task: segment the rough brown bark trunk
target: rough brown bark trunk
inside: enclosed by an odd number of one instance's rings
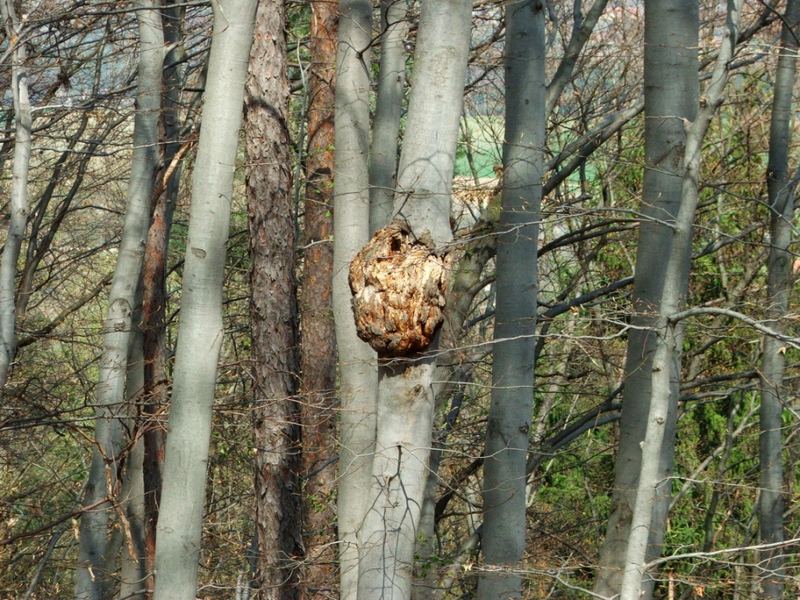
[[[156,529],[162,484],[162,472],[165,450],[165,432],[159,421],[159,414],[167,399],[167,385],[165,369],[165,350],[163,342],[164,312],[166,299],[164,285],[168,231],[165,212],[166,205],[162,196],[157,202],[146,244],[143,271],[143,298],[142,337],[144,360],[144,402],[142,407],[144,448],[143,473],[145,500],[145,543],[148,581],[147,586],[148,598],[153,594],[154,580],[152,576],[155,561]]]
[[[309,88],[307,178],[304,218],[304,264],[303,283],[299,296],[303,343],[300,347],[303,494],[303,538],[307,564],[301,577],[300,597],[310,599],[335,595],[336,581],[336,535],[334,501],[337,450],[335,446],[335,378],[336,354],[331,292],[333,259],[332,234],[332,176],[334,164],[334,104],[337,3],[326,0],[314,0],[311,5],[312,13],[310,37],[311,62]]]
[[[294,562],[302,553],[301,524],[297,476],[299,465],[298,405],[296,401],[297,347],[294,269],[295,231],[291,193],[291,156],[287,121],[289,88],[286,72],[285,7],[283,0],[262,0],[259,4],[246,89],[245,131],[247,154],[246,180],[251,251],[251,317],[254,397],[253,421],[256,449],[255,466],[256,520],[259,552],[256,577],[257,597],[263,599],[288,599],[297,597],[297,573]]]

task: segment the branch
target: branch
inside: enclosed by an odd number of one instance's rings
[[[110,283],[113,273],[109,273],[91,290],[86,294],[67,307],[45,326],[18,341],[17,347],[22,348],[49,334],[57,327],[66,320],[68,316],[81,308],[93,299],[97,297],[101,290]]]
[[[553,110],[565,87],[571,78],[579,56],[588,41],[597,22],[604,10],[608,0],[595,0],[585,17],[581,20],[577,19],[564,55],[557,69],[546,90],[546,114],[550,114]]]
[[[753,550],[764,550],[777,549],[795,545],[800,543],[800,538],[794,538],[780,542],[776,542],[731,548],[726,548],[714,551],[706,552],[699,552],[679,554],[658,558],[646,564],[644,568],[648,569],[675,560],[681,560],[691,558],[709,558],[713,556],[736,553]]]
[[[77,517],[98,507],[109,500],[105,497],[93,503],[76,509],[42,526],[32,530],[19,533],[0,540],[0,547],[11,544],[21,539],[35,536],[56,526],[71,518]]]
[[[758,321],[742,313],[730,309],[711,307],[694,307],[674,314],[668,317],[668,322],[673,325],[684,319],[692,317],[712,314],[725,316],[737,319],[754,328],[764,334],[784,342],[796,349],[800,349],[800,338],[788,336],[762,324]],[[786,317],[797,321],[799,317]]]

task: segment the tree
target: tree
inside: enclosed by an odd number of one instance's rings
[[[161,15],[165,43],[170,47],[164,58],[163,74],[164,98],[162,109],[163,152],[155,191],[151,222],[146,240],[142,278],[142,345],[144,369],[142,413],[143,421],[140,425],[144,444],[143,471],[146,516],[145,533],[147,555],[148,593],[152,594],[158,512],[163,481],[162,476],[166,432],[161,421],[166,414],[168,398],[167,347],[166,343],[167,329],[166,319],[167,305],[166,279],[169,243],[174,213],[180,186],[183,158],[189,146],[188,142],[181,143],[181,127],[179,116],[184,78],[180,63],[185,57],[183,42],[183,22],[185,6],[175,6],[174,0],[169,0],[162,10]]]
[[[95,446],[84,497],[84,505],[97,507],[83,515],[80,523],[79,554],[81,565],[76,574],[75,592],[78,599],[98,599],[108,598],[107,579],[112,558],[108,552],[108,538],[109,506],[97,502],[113,500],[119,474],[123,432],[121,420],[126,417],[127,405],[125,395],[129,352],[131,345],[132,317],[137,301],[136,293],[140,277],[144,245],[150,218],[150,204],[157,161],[157,126],[161,102],[161,73],[163,58],[163,33],[155,2],[143,0],[138,5],[137,18],[140,44],[139,57],[137,102],[138,108],[134,121],[133,145],[134,149],[127,195],[127,204],[120,248],[110,289],[108,310],[103,326],[103,345],[96,395]]]
[[[492,401],[489,411],[483,472],[484,518],[481,533],[481,546],[487,571],[481,574],[477,595],[478,599],[521,598],[521,577],[512,571],[521,562],[525,549],[527,516],[526,505],[528,443],[533,404],[535,333],[538,282],[537,255],[545,140],[545,49],[544,4],[534,0],[506,7],[505,100],[506,104],[503,160],[502,205],[496,249],[496,299],[492,375]]]
[[[394,195],[396,190],[397,162],[405,82],[405,44],[409,29],[406,0],[381,0],[381,24],[380,62],[372,140],[369,158],[370,228],[371,234],[387,224],[392,217]]]
[[[333,247],[331,238],[333,231],[334,113],[336,34],[337,5],[327,0],[316,0],[311,3],[311,11],[308,123],[308,142],[304,212],[303,278],[299,298],[301,325],[300,363],[301,387],[303,536],[307,567],[299,577],[301,583],[300,592],[306,599],[334,586],[336,557],[335,498],[336,482],[336,349],[332,305]]]
[[[119,494],[119,505],[126,522],[124,527],[119,527],[115,533],[120,542],[110,544],[111,552],[116,552],[118,546],[120,556],[118,600],[144,600],[147,594],[152,592],[148,560],[147,541],[147,524],[145,502],[144,469],[145,443],[140,437],[131,441],[126,457]],[[138,297],[142,295],[140,289],[137,293],[137,305],[132,320],[133,326],[126,378],[126,399],[129,417],[124,425],[135,431],[136,405],[141,399],[144,389],[144,359],[141,329],[137,325],[141,320],[141,303]]]
[[[9,371],[16,355],[16,318],[17,310],[15,301],[17,265],[20,249],[27,225],[28,213],[28,179],[31,150],[32,117],[31,104],[28,87],[27,56],[22,26],[11,0],[4,0],[0,5],[0,14],[9,44],[13,46],[11,80],[15,126],[14,151],[10,214],[8,232],[0,261],[0,398],[7,380]]]
[[[283,0],[262,1],[258,9],[246,91],[245,133],[247,157],[246,179],[251,255],[251,287],[250,306],[253,347],[253,365],[255,461],[256,522],[258,541],[258,561],[255,585],[260,598],[295,598],[297,593],[297,571],[292,562],[302,555],[300,499],[297,477],[300,468],[299,411],[296,397],[298,368],[294,272],[295,230],[291,182],[291,161],[287,118],[289,90],[286,65],[286,43],[284,35],[285,5]]]
[[[784,577],[783,595],[792,593],[800,510],[783,509],[784,541],[762,544],[758,523],[772,490],[789,490],[798,485],[800,450],[797,415],[778,407],[779,424],[762,428],[771,454],[759,462],[759,411],[766,382],[762,351],[774,337],[785,364],[774,386],[785,409],[800,375],[793,310],[799,291],[791,280],[786,314],[773,313],[768,258],[782,243],[768,225],[769,112],[783,5],[742,3],[742,31],[733,54],[722,3],[699,6],[697,117],[692,121],[643,114],[644,2],[545,2],[544,40],[525,35],[525,42],[545,45],[547,131],[540,215],[500,226],[502,199],[535,198],[510,182],[527,161],[510,161],[511,153],[539,158],[529,128],[540,125],[542,102],[520,105],[536,117],[519,117],[513,103],[536,62],[529,51],[516,74],[502,75],[515,34],[530,4],[472,3],[465,87],[442,75],[458,62],[443,61],[422,107],[435,113],[436,135],[423,127],[398,76],[406,66],[416,89],[431,47],[418,23],[420,5],[384,1],[380,23],[375,2],[359,4],[356,43],[342,44],[338,71],[351,86],[334,100],[329,22],[339,16],[335,5],[288,4],[273,11],[254,66],[262,76],[251,87],[251,148],[240,146],[233,184],[222,274],[221,310],[202,323],[223,336],[215,375],[201,341],[175,370],[174,345],[200,290],[185,259],[192,187],[179,170],[208,172],[208,161],[195,162],[202,90],[214,83],[206,74],[215,3],[166,2],[157,7],[164,34],[156,171],[149,201],[151,226],[130,322],[124,394],[114,419],[119,442],[96,506],[82,503],[94,430],[103,329],[126,207],[137,93],[138,6],[39,0],[17,3],[32,109],[28,220],[16,275],[17,350],[0,411],[0,588],[13,597],[72,598],[80,548],[70,531],[99,510],[107,515],[102,570],[104,597],[148,600],[155,582],[142,537],[158,508],[158,477],[183,492],[178,507],[203,524],[170,528],[196,537],[177,542],[182,563],[162,578],[197,564],[195,596],[255,598],[257,582],[284,573],[288,585],[261,585],[260,595],[336,596],[341,547],[345,598],[357,598],[358,555],[381,564],[361,579],[397,597],[413,568],[413,600],[493,595],[492,585],[520,598],[589,596],[611,501],[622,394],[636,401],[636,377],[625,372],[626,347],[642,326],[652,350],[668,363],[680,347],[679,385],[654,371],[642,378],[653,389],[669,388],[677,416],[674,440],[639,427],[650,471],[639,469],[634,494],[645,501],[626,537],[629,595],[660,597],[755,597]],[[191,465],[162,475],[157,458],[175,373],[178,395],[186,400],[187,363],[214,393],[212,409],[182,408],[201,417],[191,437],[210,435],[207,454],[190,439]],[[691,248],[685,295],[679,308],[632,308],[637,243],[659,268],[679,253],[653,237]],[[661,489],[651,460],[673,446],[672,495],[656,496],[670,512],[660,549],[642,555],[642,531],[658,532],[662,514],[646,506]],[[450,204],[413,188],[435,162],[443,180],[450,179],[444,142],[463,96]],[[12,212],[15,112],[10,91],[0,109],[5,225]],[[377,409],[375,352],[354,335],[357,331],[379,349],[383,382],[406,372],[427,399],[404,404],[385,394]],[[642,212],[642,198],[653,201],[654,174],[683,179],[676,217]],[[328,262],[335,246],[341,367],[332,378]],[[524,285],[535,258],[537,294],[517,294],[525,326],[508,333],[507,283]],[[668,152],[665,166],[652,141],[672,125],[687,149]],[[292,540],[282,548],[279,532],[257,545],[255,512],[261,524],[271,528],[279,511]],[[396,177],[400,142],[420,156],[414,177]],[[514,424],[496,452],[485,448],[503,414]],[[8,40],[0,84],[11,90],[14,45]],[[520,387],[498,384],[505,361],[520,369]],[[777,458],[783,460],[783,483],[760,484],[760,465],[774,477]],[[380,196],[396,219],[387,225],[366,196]],[[798,141],[793,137],[772,144],[786,149],[788,182]],[[465,21],[451,16],[442,44],[454,42]],[[326,193],[336,174],[336,240]],[[199,472],[205,490],[181,488],[181,475]],[[668,46],[649,45],[648,69],[654,58],[675,59]],[[403,216],[433,207],[420,232]],[[426,227],[452,230],[452,240],[438,246]],[[663,65],[661,81],[668,88],[683,70]],[[225,183],[213,170],[194,195]],[[258,497],[251,474],[256,453],[261,469]],[[373,470],[375,437],[380,427],[383,447]],[[336,149],[329,111],[338,101]],[[506,255],[524,243],[529,250],[515,262]],[[526,350],[508,362],[503,351],[518,345]],[[256,197],[248,221],[247,178]],[[420,50],[416,59],[404,57],[400,44]],[[539,237],[519,236],[537,220]],[[219,12],[224,33],[228,27],[229,4]],[[504,129],[526,132],[517,144]],[[385,189],[367,175],[389,176]],[[793,234],[786,249],[791,263],[796,249]],[[334,534],[337,516],[347,541]],[[378,134],[380,122],[398,129]],[[215,201],[217,217],[229,206]]]
[[[183,278],[182,312],[178,332],[172,401],[164,467],[164,484],[159,515],[156,551],[156,579],[155,596],[157,600],[193,599],[196,595],[198,563],[202,526],[211,418],[219,352],[222,341],[222,281],[228,232],[235,160],[242,115],[244,88],[257,4],[255,0],[221,0],[214,5],[214,25],[201,131],[192,184],[192,205]]]
[[[767,177],[770,232],[767,285],[767,314],[772,328],[782,334],[785,330],[784,320],[788,312],[792,277],[792,255],[790,251],[794,205],[795,182],[790,180],[788,161],[791,137],[792,105],[798,45],[797,33],[800,22],[800,1],[788,0],[783,22],[771,117]],[[759,510],[760,540],[764,545],[784,542],[784,492],[782,416],[785,402],[784,380],[786,343],[773,336],[764,336],[760,418],[760,487]],[[784,597],[784,551],[781,547],[764,551],[763,556],[766,573],[762,585],[764,598],[779,599]]]
[[[634,285],[632,330],[629,338],[619,451],[615,470],[614,503],[595,590],[608,596],[618,593],[622,600],[631,600],[652,595],[652,580],[645,582],[648,561],[658,555],[663,539],[671,488],[669,477],[673,464],[681,363],[682,325],[676,316],[685,304],[691,260],[693,226],[699,197],[699,177],[702,146],[711,118],[720,104],[738,35],[742,0],[728,1],[727,27],[701,109],[698,109],[697,45],[698,29],[697,6],[690,1],[679,9],[671,2],[647,4],[645,15],[645,161],[644,204]]]
[[[669,497],[669,480],[665,480],[671,469],[680,367],[677,338],[667,339],[671,332],[664,329],[666,317],[685,301],[691,246],[691,220],[678,231],[674,222],[680,214],[686,215],[683,188],[686,175],[683,164],[686,141],[685,122],[695,121],[698,101],[698,6],[693,0],[677,5],[672,2],[649,2],[645,9],[645,163],[642,209],[632,305],[632,329],[629,334],[625,366],[625,382],[619,444],[617,452],[612,510],[595,585],[595,592],[607,597],[620,592],[630,534],[644,454],[642,446],[652,404],[667,412],[657,417],[664,430],[663,441],[647,459],[657,461],[660,469],[654,476],[659,484],[657,505],[648,507],[652,515]],[[652,517],[651,554],[660,546],[666,513]],[[667,388],[653,388],[652,373],[661,368],[667,378]],[[653,364],[659,344],[669,353],[664,364]],[[666,294],[670,294],[669,305],[664,305]]]
[[[339,445],[337,504],[341,598],[355,598],[358,579],[359,550],[357,533],[362,525],[367,504],[364,491],[370,487],[372,455],[375,441],[377,374],[374,351],[358,338],[351,308],[352,296],[348,283],[348,266],[358,250],[366,243],[369,237],[369,198],[368,175],[369,125],[369,69],[372,22],[371,3],[366,0],[340,0],[336,62],[335,124],[334,227],[332,299],[340,377],[339,388]]]
[[[358,600],[377,598],[410,598],[415,541],[425,486],[430,451],[434,404],[432,381],[436,364],[432,355],[413,353],[410,357],[383,357],[380,365],[375,454],[373,459],[366,514],[359,536]],[[394,212],[407,229],[407,239],[423,242],[430,251],[444,251],[453,237],[449,223],[453,168],[471,31],[471,3],[463,0],[448,0],[422,3],[415,58],[415,66],[406,130],[414,135],[405,135],[398,173]],[[421,282],[409,281],[402,286],[422,286]],[[390,332],[393,327],[383,325],[383,331]]]

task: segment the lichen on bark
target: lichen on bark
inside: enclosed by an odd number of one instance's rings
[[[429,346],[442,321],[450,262],[449,255],[436,250],[432,241],[425,236],[416,237],[404,220],[396,220],[375,233],[371,239],[356,255],[350,264],[349,282],[353,295],[353,309],[358,336],[372,347],[379,355],[388,357],[407,356],[423,351]]]

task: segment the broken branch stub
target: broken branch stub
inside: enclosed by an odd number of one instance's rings
[[[353,296],[353,308],[358,336],[367,343],[381,356],[395,357],[411,355],[426,350],[442,322],[450,260],[447,256],[437,253],[431,241],[415,237],[406,221],[396,220],[375,233],[371,239],[356,255],[350,264],[349,282]]]

